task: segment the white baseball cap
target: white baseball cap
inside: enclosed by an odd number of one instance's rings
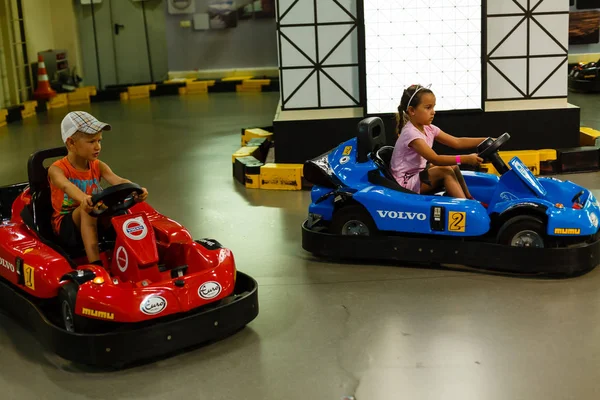
[[[82,111],[74,111],[68,113],[63,119],[61,125],[61,131],[63,142],[64,142],[76,132],[80,132],[92,135],[96,134],[104,130],[110,130],[112,129],[111,125],[99,121],[89,113]]]

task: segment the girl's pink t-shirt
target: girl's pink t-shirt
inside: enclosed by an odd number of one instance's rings
[[[397,182],[405,188],[418,192],[420,187],[420,181],[417,179],[409,179],[426,168],[427,161],[412,148],[408,145],[413,141],[417,139],[423,139],[431,148],[435,139],[440,134],[440,129],[434,125],[423,125],[425,135],[421,132],[409,121],[402,129],[399,137],[396,142],[391,160],[391,171]]]

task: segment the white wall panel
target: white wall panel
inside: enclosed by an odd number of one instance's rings
[[[358,71],[359,67],[357,4],[357,0],[300,0],[296,3],[292,0],[278,0],[278,33],[280,45],[280,67],[282,102],[282,110],[314,108],[359,106],[360,102],[360,91]],[[310,77],[305,79],[311,73]]]
[[[437,99],[436,110],[469,109],[482,109],[481,38],[481,0],[464,0],[460,2],[397,0],[387,2],[372,0],[364,0],[366,33],[365,42],[366,51],[367,113],[395,113],[404,89],[414,83],[431,84]]]
[[[487,100],[512,100],[567,96],[567,69],[563,67],[567,61],[568,25],[568,2],[564,0],[517,0],[488,0],[487,33],[487,59],[488,65],[487,88]],[[522,72],[518,72],[515,66],[517,59]],[[525,85],[523,88],[523,77],[525,77]],[[500,72],[493,70],[494,65]]]
[[[288,25],[293,24],[314,23],[314,0],[300,0],[290,9],[289,7],[292,2],[286,8],[287,11],[280,20],[280,23]]]

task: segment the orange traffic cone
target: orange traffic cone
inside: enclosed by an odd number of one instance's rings
[[[53,97],[57,94],[50,86],[49,81],[43,57],[42,55],[38,55],[38,84],[37,89],[34,93],[34,98],[40,100],[48,100]]]

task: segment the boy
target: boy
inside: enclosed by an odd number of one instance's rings
[[[108,165],[98,159],[101,148],[102,132],[113,129],[110,125],[99,121],[87,112],[75,111],[67,114],[62,121],[61,126],[62,138],[68,150],[68,155],[52,164],[48,170],[53,210],[52,221],[52,228],[64,246],[69,247],[79,246],[83,243],[87,257],[90,263],[102,266],[98,245],[97,219],[89,214],[92,209],[92,195],[102,191],[100,180],[105,179],[109,184],[113,185],[132,182],[116,175]],[[144,201],[149,193],[143,188],[143,194],[137,197],[136,201]]]

